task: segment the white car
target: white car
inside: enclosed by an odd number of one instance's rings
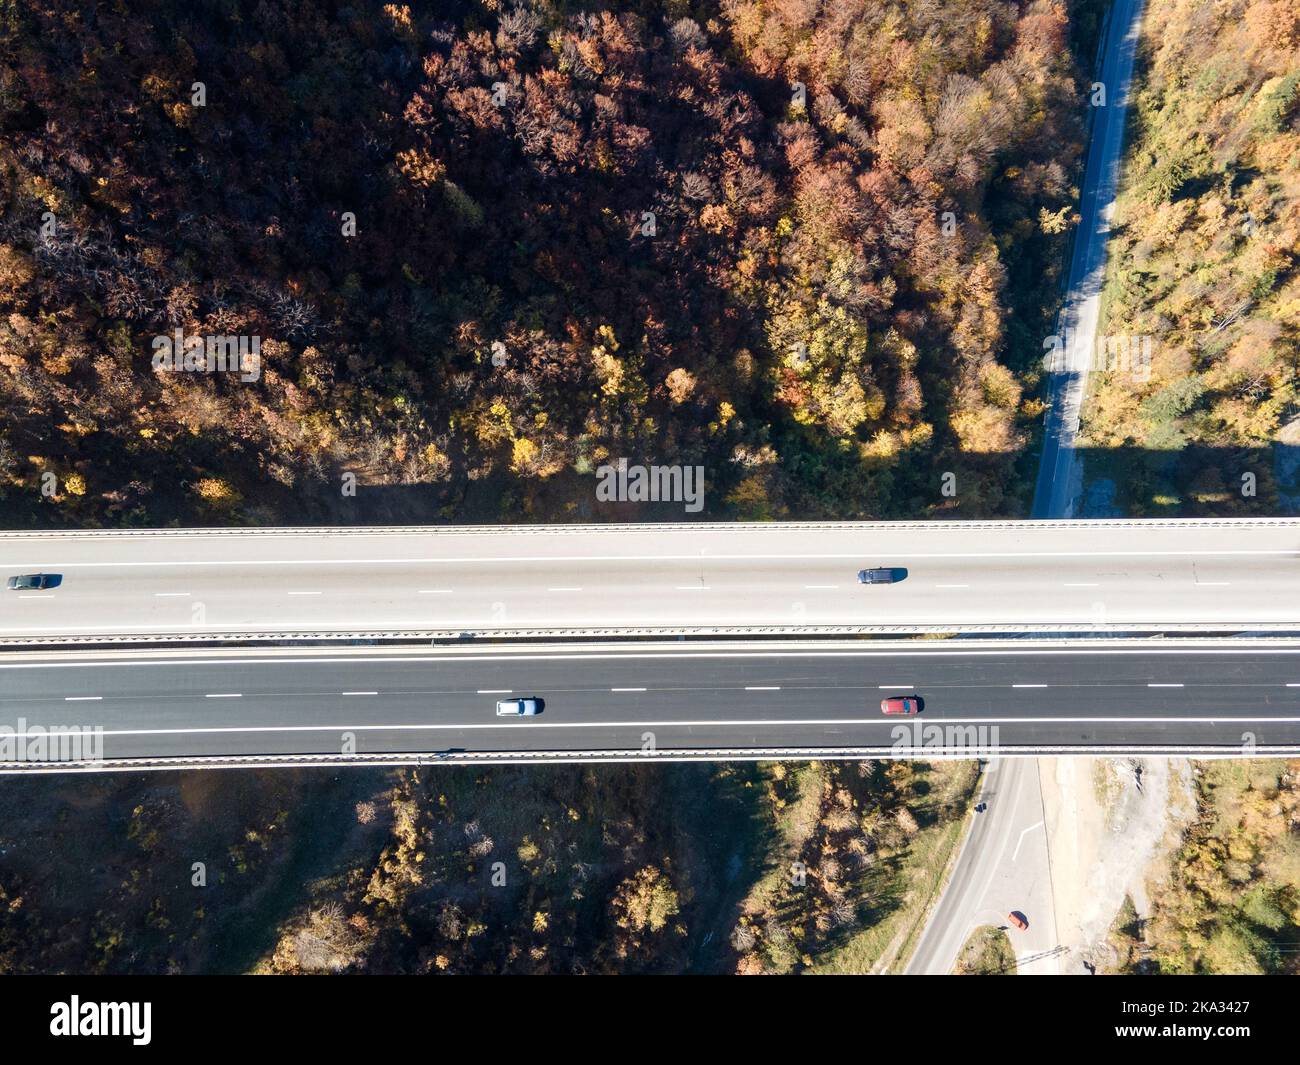
[[[520,698],[496,702],[496,716],[535,716],[541,712],[541,701],[534,698]]]

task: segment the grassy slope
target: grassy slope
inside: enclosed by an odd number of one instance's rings
[[[1014,949],[1005,931],[993,926],[981,926],[974,930],[963,947],[957,962],[955,972],[959,975],[1016,975],[1016,961]]]
[[[828,763],[776,768],[768,793],[778,829],[769,872],[754,885],[742,907],[739,970],[745,972],[864,973],[904,962],[961,835],[965,810],[978,776],[974,761],[924,763]],[[801,861],[806,875],[801,885],[791,873]]]

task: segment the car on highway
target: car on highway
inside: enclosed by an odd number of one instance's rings
[[[543,704],[542,700],[534,698],[519,698],[515,699],[505,700],[496,702],[496,716],[512,716],[516,717],[535,716],[541,712]]]
[[[920,708],[920,698],[914,695],[909,696],[899,696],[887,697],[881,700],[880,709],[883,714],[911,716],[919,712]]]
[[[56,587],[61,583],[62,577],[57,574],[24,574],[10,577],[7,582],[7,588],[11,590],[43,590]]]
[[[880,567],[860,570],[857,575],[858,583],[867,585],[886,584],[891,584],[896,582],[895,570],[888,568]]]
[[[1028,927],[1028,922],[1024,915],[1019,911],[1013,911],[1008,914],[1007,920],[1018,930],[1026,930]]]

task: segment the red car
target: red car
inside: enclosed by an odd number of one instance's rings
[[[1008,921],[1016,928],[1020,930],[1026,930],[1028,927],[1028,921],[1020,911],[1012,911],[1008,916]]]
[[[882,699],[880,706],[882,714],[911,716],[916,714],[919,709],[919,699],[915,696],[896,696]]]

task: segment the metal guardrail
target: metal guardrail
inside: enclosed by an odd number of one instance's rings
[[[710,748],[694,749],[582,751],[459,752],[409,752],[355,755],[280,755],[107,759],[97,762],[0,762],[0,776],[68,772],[176,771],[186,769],[326,767],[388,767],[473,764],[535,764],[714,761],[802,761],[892,759],[948,760],[1003,757],[1184,757],[1201,759],[1290,757],[1300,754],[1300,744],[1259,746],[1244,754],[1241,745],[1115,745],[1000,745],[998,749],[929,747],[761,748]]]
[[[1300,517],[1256,517],[1250,518],[1059,519],[976,520],[962,521],[764,522],[695,522],[576,524],[313,527],[260,527],[152,529],[0,530],[0,542],[9,539],[44,538],[104,538],[213,537],[222,538],[319,536],[331,538],[373,536],[472,536],[495,535],[524,536],[686,532],[699,533],[816,531],[929,530],[968,532],[973,530],[1052,529],[1179,528],[1300,527]]]
[[[1077,623],[1037,623],[1029,630],[1022,624],[784,626],[611,627],[528,629],[483,629],[479,630],[411,629],[331,631],[280,631],[264,632],[234,631],[28,636],[0,636],[0,648],[115,647],[142,645],[225,643],[229,644],[282,642],[302,645],[348,642],[441,642],[470,646],[486,641],[588,640],[595,639],[730,637],[743,638],[953,634],[958,635],[998,634],[1012,636],[1118,633],[1132,634],[1187,633],[1210,633],[1230,636],[1243,630],[1244,626],[1213,623],[1124,622],[1092,625],[1082,631]],[[1274,622],[1251,622],[1248,631],[1275,634],[1296,634],[1296,619]]]

